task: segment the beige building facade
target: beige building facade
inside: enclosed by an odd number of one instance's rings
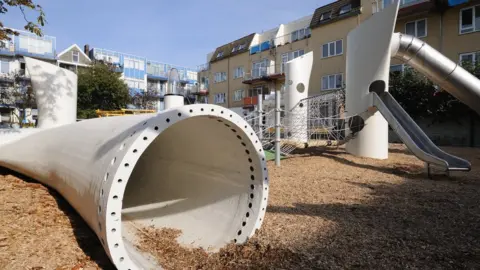
[[[348,33],[362,22],[389,4],[391,0],[340,0],[316,9],[312,14],[259,34],[255,33],[219,47],[207,56],[207,63],[198,71],[198,79],[200,83],[200,90],[208,96],[208,103],[218,104],[245,113],[258,104],[258,94],[263,94],[263,99],[275,91],[283,89],[285,81],[283,67],[285,62],[312,51],[314,59],[309,92],[310,96],[322,94],[322,92],[341,88],[344,84],[346,63],[346,38]],[[395,31],[415,36],[425,41],[455,62],[466,61],[480,61],[480,0],[469,1],[451,6],[450,1],[412,0],[400,0],[401,7],[399,11]],[[406,65],[392,58],[391,71],[402,71]]]

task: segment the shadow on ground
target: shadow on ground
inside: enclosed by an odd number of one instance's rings
[[[383,173],[406,177],[413,179],[422,179],[427,177],[427,171],[422,167],[407,165],[397,164],[393,167],[383,166],[378,166],[367,164],[358,163],[350,160],[343,157],[346,153],[343,149],[329,149],[313,147],[311,148],[299,149],[293,154],[301,156],[320,156],[325,157],[346,165],[355,167],[357,168],[371,170]],[[397,153],[410,154],[408,150],[398,149],[389,149],[389,152],[393,153]],[[436,178],[444,178],[445,175],[435,175]]]
[[[49,193],[55,200],[59,208],[69,220],[78,245],[89,258],[97,264],[102,269],[115,269],[105,252],[104,249],[96,235],[90,228],[83,219],[69,203],[57,192],[51,188],[47,187]],[[3,167],[0,167],[0,175],[11,175],[30,183],[37,183],[39,182],[29,177]]]
[[[480,183],[472,181],[455,181],[407,180],[402,184],[369,184],[349,182],[352,186],[368,189],[372,197],[371,201],[359,204],[314,204],[296,203],[292,207],[269,205],[267,212],[294,215],[303,215],[322,218],[333,221],[337,224],[335,231],[327,238],[318,238],[315,242],[307,244],[320,251],[307,260],[315,261],[318,268],[406,269],[480,269]]]

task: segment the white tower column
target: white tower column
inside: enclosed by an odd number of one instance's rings
[[[346,113],[348,118],[360,114],[364,122],[363,128],[356,134],[354,138],[347,143],[346,148],[347,152],[358,156],[382,159],[388,158],[388,123],[378,111],[367,112],[373,104],[369,89],[371,83],[377,80],[381,80],[385,82],[385,91],[388,91],[388,87],[390,63],[390,47],[391,39],[395,24],[398,10],[398,1],[385,9],[381,12],[375,14],[349,33],[347,38],[346,92]],[[349,133],[353,132],[349,129]]]
[[[288,117],[288,128],[292,140],[301,143],[307,143],[308,139],[308,135],[307,131],[308,127],[307,122],[307,104],[299,104],[300,101],[308,97],[309,84],[313,62],[313,52],[305,54],[286,63],[285,64],[286,83],[285,102],[285,107]]]

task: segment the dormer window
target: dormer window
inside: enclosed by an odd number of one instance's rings
[[[330,9],[330,11],[322,13],[321,18],[320,16],[320,21],[325,21],[331,18],[331,14],[332,12]]]
[[[351,4],[346,4],[348,5],[345,5],[340,8],[339,15],[341,15],[347,13],[351,11]]]
[[[236,46],[232,49],[232,53],[236,51],[239,51],[245,48],[246,46],[245,42],[244,44],[240,44]]]
[[[216,57],[218,58],[223,56],[223,51],[222,51],[218,53]]]

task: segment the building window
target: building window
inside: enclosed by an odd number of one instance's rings
[[[473,32],[478,31],[480,31],[480,5],[479,5],[471,7],[462,9],[460,12],[460,32],[461,34]]]
[[[240,90],[235,90],[233,98],[233,101],[241,101],[244,97],[244,90],[242,89],[238,89]]]
[[[263,59],[263,60],[256,62],[255,61],[252,65],[252,77],[255,78],[265,76],[269,73],[268,72],[267,68],[269,64],[269,60],[267,59]]]
[[[225,93],[218,93],[214,95],[214,104],[221,104],[225,103],[226,95]]]
[[[321,14],[320,20],[321,22],[324,21],[328,20],[332,17],[331,16],[332,11],[327,11],[329,12],[325,12]]]
[[[245,49],[246,45],[245,43],[241,44],[240,44],[236,46],[232,49],[232,53],[236,51],[239,51]],[[216,57],[221,57],[223,55],[223,51],[222,53],[221,51],[222,55]]]
[[[79,52],[77,51],[73,51],[72,54],[72,62],[77,63],[79,62]]]
[[[222,51],[218,53],[216,57],[219,58],[223,56],[223,51]]]
[[[468,62],[473,65],[477,64],[480,59],[480,51],[476,52],[474,52],[468,53],[460,54],[460,65],[465,62]]]
[[[333,74],[331,75],[323,76],[322,79],[322,90],[327,90],[338,89],[342,87],[343,83],[343,74]]]
[[[0,60],[0,73],[4,74],[8,74],[10,72],[9,67],[10,69],[10,62],[6,60]]]
[[[130,68],[144,71],[145,69],[144,64],[145,66],[145,62],[143,60],[139,60],[125,57],[124,60],[124,67],[126,68]]]
[[[420,19],[422,20],[418,20],[406,23],[405,26],[405,33],[408,35],[414,36],[418,38],[426,37],[427,35],[427,20],[425,19]]]
[[[338,40],[336,41],[330,42],[322,45],[322,58],[332,57],[333,56],[337,56],[343,54],[343,40]]]
[[[346,4],[348,5],[345,5],[340,8],[339,15],[341,15],[347,13],[351,11],[351,4]]]
[[[285,71],[285,63],[294,59],[300,56],[304,55],[304,50],[296,50],[298,51],[294,51],[282,54],[282,60],[281,69],[281,73],[284,73]]]
[[[237,79],[235,78],[240,78],[244,77],[244,69],[243,67],[244,66],[235,68],[234,73],[234,78]]]
[[[209,88],[209,78],[205,77],[203,77],[202,76],[200,85],[202,89],[200,90],[207,89]]]
[[[215,76],[214,81],[215,83],[222,82],[227,80],[227,73],[225,72],[218,72],[214,74],[216,75]]]
[[[391,65],[390,68],[390,73],[403,73],[404,69],[404,65],[402,64],[398,64],[400,65]]]
[[[299,29],[291,33],[291,38],[292,42],[299,40],[301,40],[305,38],[305,37],[309,37],[311,33],[311,30],[308,26],[307,28]]]

